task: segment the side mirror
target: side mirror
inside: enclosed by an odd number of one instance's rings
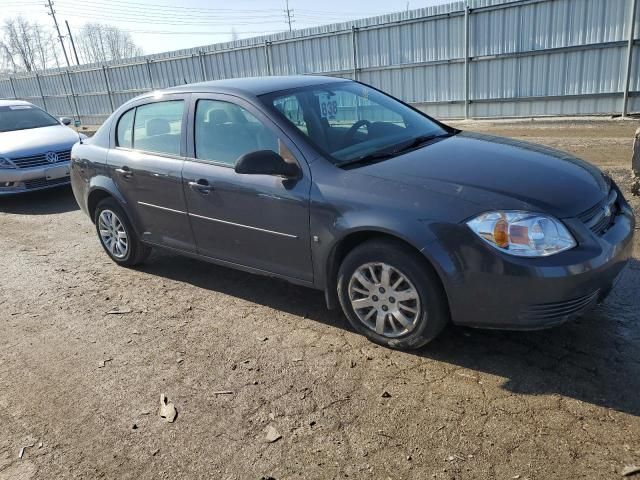
[[[58,120],[62,121],[60,122],[66,126],[68,126],[72,123],[72,119],[68,117],[62,117]]]
[[[279,154],[271,150],[259,150],[242,155],[237,161],[235,165],[235,172],[241,174],[274,175],[289,178],[293,178],[297,177],[299,173],[299,167],[295,164],[286,162]]]

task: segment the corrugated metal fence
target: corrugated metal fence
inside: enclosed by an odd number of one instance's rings
[[[0,98],[22,98],[39,105],[53,114],[77,117],[85,124],[99,124],[119,105],[145,91],[197,81],[260,75],[322,74],[356,79],[376,86],[441,118],[521,117],[555,115],[623,114],[640,111],[640,49],[636,48],[640,37],[640,0],[469,0],[366,19],[150,56],[127,61],[16,75],[0,79]]]

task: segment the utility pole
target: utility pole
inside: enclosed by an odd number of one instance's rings
[[[289,0],[285,0],[286,2],[286,10],[285,8],[286,20],[288,24],[289,30],[290,33],[292,30],[292,14],[293,10],[289,8]]]
[[[70,67],[70,63],[69,60],[64,43],[62,34],[61,34],[59,26],[56,18],[52,0],[47,0],[47,6],[50,11],[48,15],[52,16],[56,29],[58,36],[65,58],[68,67]]]
[[[627,51],[627,60],[625,74],[622,115],[623,118],[627,117],[631,82],[631,78],[633,62],[633,53],[635,38],[635,22],[638,5],[638,0],[631,0],[630,10],[629,14],[630,14],[628,27],[629,31],[629,35]]]
[[[76,61],[76,65],[80,65],[80,64],[76,48],[75,43],[72,36],[70,28],[69,23],[66,19],[65,22],[67,28],[68,34],[72,47]]]

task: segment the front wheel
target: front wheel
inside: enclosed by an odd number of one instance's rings
[[[435,272],[418,253],[398,242],[382,240],[365,242],[349,253],[341,265],[338,275],[338,294],[342,308],[353,327],[374,342],[396,349],[417,349],[434,339],[445,326],[449,318],[448,310],[443,290]]]
[[[145,245],[140,242],[126,214],[114,199],[108,198],[101,201],[96,208],[94,220],[98,236],[102,246],[106,252],[115,263],[127,267],[135,266],[143,262],[147,258],[151,251],[150,247]]]

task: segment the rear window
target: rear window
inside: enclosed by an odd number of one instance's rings
[[[10,105],[0,107],[0,132],[4,132],[31,129],[57,125],[60,123],[53,117],[40,108],[30,105]]]
[[[154,103],[140,106],[128,111],[120,117],[116,132],[117,146],[150,152],[176,155],[180,155],[182,124],[184,105],[184,100],[174,100]]]
[[[121,147],[132,148],[133,144],[133,123],[135,112],[135,108],[130,110],[123,115],[118,122],[117,131],[117,145]]]

